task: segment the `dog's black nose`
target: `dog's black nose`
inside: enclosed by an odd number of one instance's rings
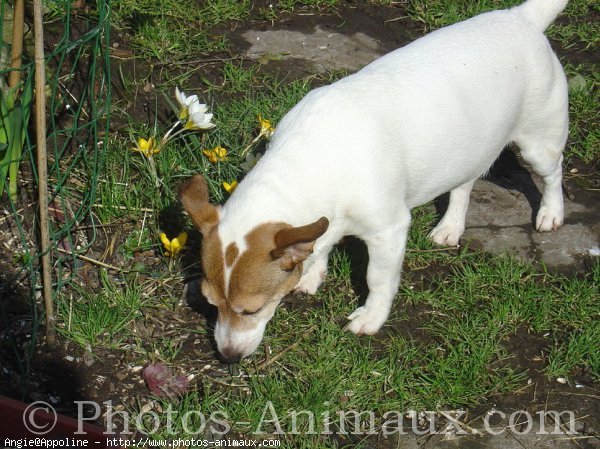
[[[228,364],[235,364],[239,363],[242,357],[241,354],[237,353],[231,353],[228,351],[224,351],[219,353],[219,357],[222,362]]]

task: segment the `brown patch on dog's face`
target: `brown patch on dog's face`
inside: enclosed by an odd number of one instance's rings
[[[281,299],[295,287],[302,275],[302,263],[312,252],[316,239],[326,232],[329,222],[323,217],[308,225],[296,227],[283,223],[265,223],[251,230],[244,238],[244,250],[241,254],[236,242],[229,242],[225,250],[218,231],[219,219],[219,209],[208,202],[208,189],[205,181],[200,175],[196,175],[179,189],[182,202],[203,236],[201,260],[204,277],[202,291],[207,300],[218,308],[218,319],[215,331],[215,339],[220,352],[227,360],[234,361],[253,352],[261,341],[266,324],[272,316]]]
[[[246,249],[238,258],[239,251],[236,244],[232,243],[227,246],[223,260],[222,243],[215,229],[204,238],[202,250],[202,266],[205,278],[202,284],[203,293],[211,303],[219,308],[219,320],[238,330],[248,330],[255,327],[255,318],[269,315],[283,297],[292,290],[299,280],[302,272],[302,263],[298,263],[290,270],[282,269],[280,260],[273,257],[271,253],[277,249],[275,238],[277,232],[290,226],[282,223],[261,225],[251,231],[246,237]],[[230,270],[228,285],[225,285],[225,273]]]
[[[272,256],[272,252],[276,249],[275,237],[277,232],[289,226],[282,223],[275,224],[263,224],[252,230],[246,237],[247,249],[241,255],[236,262],[231,273],[229,284],[229,302],[232,309],[242,314],[257,314],[270,301],[278,301],[286,294],[290,292],[300,279],[302,268],[302,263],[297,264],[290,270],[282,269],[280,261]]]
[[[277,306],[285,295],[291,292],[301,278],[303,262],[311,253],[316,240],[327,230],[328,222],[327,218],[322,218],[306,226],[294,227],[284,223],[267,223],[257,226],[245,236],[245,249],[234,262],[228,276],[225,299],[218,304],[219,312],[215,336],[221,354],[229,361],[235,361],[253,352],[260,342],[266,325],[273,315]]]
[[[228,244],[226,251],[225,252],[225,263],[228,268],[231,267],[238,256],[239,255],[239,251],[235,242]]]

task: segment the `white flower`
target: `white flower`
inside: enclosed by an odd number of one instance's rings
[[[186,96],[184,92],[181,92],[176,86],[176,98],[179,103],[181,107],[185,108],[189,107],[191,103],[200,101],[199,100],[197,95]]]
[[[196,95],[187,96],[176,87],[176,98],[181,107],[179,117],[181,121],[185,122],[184,129],[194,129],[207,130],[216,126],[211,121],[214,114],[208,113],[208,106],[199,102],[198,96]]]
[[[191,129],[196,129],[207,130],[216,126],[211,122],[213,115],[212,113],[207,113],[208,109],[207,105],[196,102],[192,102],[189,107],[189,116],[184,128]]]
[[[256,164],[260,159],[262,156],[262,154],[259,154],[255,155],[251,153],[250,153],[246,155],[246,160],[245,162],[240,164],[240,168],[246,173],[250,171]]]

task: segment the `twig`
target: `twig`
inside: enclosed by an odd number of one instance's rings
[[[137,246],[139,247],[141,244],[142,239],[145,227],[146,220],[147,216],[147,212],[144,212],[140,233]]]
[[[401,20],[406,19],[409,17],[407,16],[399,16],[394,18],[385,20],[384,23],[389,23]]]
[[[47,165],[46,126],[45,61],[43,41],[42,0],[33,0],[34,12],[35,75],[36,117],[36,135],[39,207],[40,223],[40,234],[42,257],[42,268],[43,288],[46,319],[46,342],[51,346],[55,344],[56,340],[55,320],[52,293],[51,264],[48,209],[48,188],[47,184],[48,178]]]
[[[58,79],[58,83],[63,90],[63,91],[67,93],[70,98],[75,102],[75,104],[79,105],[79,101],[76,96],[72,94],[66,86],[59,80]],[[80,110],[88,119],[90,116],[86,111],[84,107],[82,105],[80,109]]]
[[[302,340],[308,337],[317,327],[317,325],[313,325],[305,332],[301,335],[300,339],[291,345],[287,347],[277,354],[261,363],[257,366],[256,371],[257,372],[266,368],[274,363],[282,357],[287,353],[293,350],[298,347]]]
[[[418,249],[407,249],[406,252],[409,253],[430,253],[445,252],[452,251],[457,249],[457,246],[448,246],[450,247],[437,248],[420,250]]]
[[[106,268],[125,273],[129,273],[133,271],[117,267],[83,255],[62,249],[63,248],[57,248],[58,251],[62,253],[67,254],[73,255],[78,258],[96,265],[102,266],[102,267]]]
[[[460,421],[451,416],[449,413],[442,411],[439,412],[449,421],[454,424],[458,426],[466,429],[474,435],[478,435],[482,433],[478,430],[470,426],[466,423]]]
[[[239,388],[246,388],[247,386],[248,385],[240,384],[236,384],[223,381],[215,377],[210,376],[202,373],[200,373],[201,376],[208,380],[228,387]]]
[[[230,57],[228,58],[218,58],[196,59],[192,59],[184,61],[180,61],[165,63],[160,63],[156,64],[157,67],[168,66],[196,65],[200,63],[206,65],[210,63],[215,63],[233,61],[245,61],[249,58],[239,57]]]
[[[123,226],[123,222],[118,222],[120,223],[97,224],[88,225],[82,226],[78,226],[73,228],[73,231],[83,231],[91,229],[103,229],[108,228],[119,227],[119,228]]]
[[[15,215],[17,215],[23,212],[24,210],[25,209],[21,208],[17,210],[13,213],[14,214],[3,216],[5,217],[0,217],[0,224],[1,224],[10,219],[13,219]]]
[[[92,207],[99,208],[114,208],[120,210],[129,210],[139,212],[143,212],[154,213],[155,211],[154,209],[150,208],[132,208],[125,206],[107,206],[102,204],[96,203],[98,204],[93,204]]]

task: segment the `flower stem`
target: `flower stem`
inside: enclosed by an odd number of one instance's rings
[[[263,135],[262,131],[258,136],[257,136],[243,149],[241,153],[241,157],[244,157],[253,145],[255,145],[260,139]]]
[[[180,121],[176,121],[174,124],[167,132],[163,137],[162,141],[161,142],[161,146],[165,144],[170,140],[170,136],[173,131],[174,131],[176,127],[180,125]]]
[[[158,176],[156,165],[153,157],[149,155],[148,160],[151,174],[154,179],[156,187],[160,189],[161,183],[160,179]]]

